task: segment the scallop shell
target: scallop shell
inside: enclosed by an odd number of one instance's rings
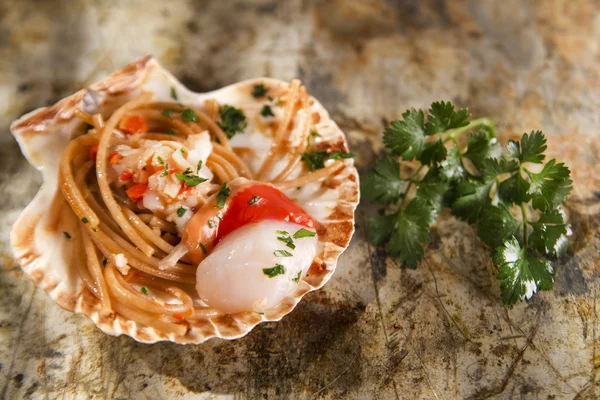
[[[306,293],[321,288],[333,275],[338,258],[348,245],[354,230],[354,212],[359,200],[358,175],[352,159],[344,160],[344,166],[329,178],[287,191],[288,195],[309,212],[318,223],[319,244],[317,254],[307,274],[294,292],[289,294],[281,303],[262,314],[251,312],[206,317],[195,322],[185,336],[163,333],[118,315],[107,317],[100,316],[98,302],[84,286],[76,271],[77,265],[72,256],[73,240],[65,240],[63,232],[75,232],[77,222],[68,207],[59,207],[62,199],[58,185],[58,166],[60,155],[75,132],[81,132],[82,122],[74,116],[74,110],[80,108],[91,113],[99,112],[108,113],[142,91],[152,92],[157,100],[170,100],[171,87],[177,91],[179,102],[189,105],[201,105],[208,99],[215,99],[220,104],[229,104],[242,109],[248,118],[249,124],[245,134],[237,134],[230,144],[235,147],[247,147],[254,157],[251,165],[259,165],[268,150],[271,140],[256,131],[256,126],[266,122],[258,114],[267,99],[256,99],[250,94],[255,84],[263,83],[274,92],[288,88],[288,83],[268,78],[253,79],[234,84],[212,92],[195,93],[188,90],[153,58],[148,56],[136,61],[103,80],[60,101],[52,106],[39,109],[25,115],[11,125],[11,130],[28,161],[43,174],[43,185],[31,203],[25,208],[12,229],[11,242],[15,257],[29,277],[59,305],[67,310],[85,314],[103,331],[112,335],[126,334],[138,341],[149,343],[165,340],[181,343],[200,343],[211,338],[235,339],[243,336],[262,321],[278,321],[292,310]],[[346,137],[317,99],[311,98],[311,113],[323,145],[347,149]],[[299,176],[303,168],[299,164],[289,177]],[[289,138],[292,144],[299,144],[293,129]],[[275,118],[283,118],[277,112]]]

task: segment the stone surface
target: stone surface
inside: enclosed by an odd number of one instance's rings
[[[321,1],[121,1],[118,8],[110,1],[0,1],[0,224],[0,398],[295,398],[310,399],[597,398],[600,394],[600,352],[597,296],[600,272],[600,138],[600,5],[599,1],[530,0]],[[333,278],[321,291],[311,294],[281,322],[261,325],[246,337],[233,342],[213,341],[195,347],[165,343],[142,345],[126,337],[106,337],[86,318],[63,311],[25,277],[10,256],[9,228],[39,187],[40,175],[25,162],[8,131],[9,122],[27,111],[53,102],[147,53],[152,53],[191,89],[204,92],[245,78],[264,75],[285,79],[300,77],[313,95],[321,100],[347,134],[361,169],[371,164],[380,149],[382,126],[409,107],[426,107],[432,100],[449,99],[497,122],[502,141],[532,129],[543,129],[549,136],[552,155],[567,161],[574,171],[575,191],[566,207],[575,233],[568,254],[557,262],[556,289],[508,310],[501,305],[495,271],[487,250],[468,226],[444,214],[435,227],[425,261],[417,271],[406,270],[365,241],[366,216],[373,210],[362,204],[357,213],[357,231]]]

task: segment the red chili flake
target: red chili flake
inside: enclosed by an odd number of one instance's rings
[[[97,156],[98,150],[98,145],[94,145],[90,147],[89,151],[90,159],[95,161]]]
[[[121,173],[120,178],[121,181],[127,181],[129,180],[133,177],[133,173],[131,171],[127,170],[126,170]]]

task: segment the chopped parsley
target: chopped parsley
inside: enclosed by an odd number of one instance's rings
[[[176,131],[173,129],[169,129],[167,132],[167,134],[172,136],[175,135],[176,135]]]
[[[355,157],[354,153],[348,152],[346,152],[342,150],[338,150],[338,151],[333,153],[329,155],[329,158],[332,159],[336,160],[353,158]]]
[[[316,234],[316,232],[310,231],[304,228],[302,228],[296,232],[293,236],[294,239],[298,239],[308,237],[314,237]]]
[[[64,233],[63,231],[63,236],[64,234],[65,238],[70,239],[72,238],[70,234],[69,233],[65,231]]]
[[[207,254],[207,250],[203,244],[202,243],[198,243],[198,247],[201,248],[204,254]]]
[[[157,156],[157,161],[158,159],[159,164],[164,164],[164,161],[162,157],[161,156]]]
[[[262,109],[260,113],[260,115],[264,117],[275,116],[270,106],[265,104]]]
[[[225,105],[220,108],[219,112],[221,120],[218,124],[223,130],[226,135],[230,139],[237,133],[241,133],[247,125],[246,118],[244,114],[240,109],[233,107],[229,105]]]
[[[213,228],[215,225],[215,223],[211,220],[209,219],[207,223],[210,228]]]
[[[277,250],[273,252],[276,257],[292,257],[293,255],[289,252],[286,250]]]
[[[160,176],[163,177],[167,176],[169,173],[169,165],[170,164],[166,163],[163,171]]]
[[[216,200],[216,207],[219,208],[223,208],[226,203],[226,201],[229,196],[231,192],[229,188],[227,186],[226,181],[221,187],[217,195]]]
[[[202,164],[203,164],[202,160],[199,160],[198,164],[197,165],[197,171],[195,172],[199,173],[200,169],[202,168]]]
[[[259,83],[261,84],[254,85],[252,92],[252,96],[256,98],[264,97],[268,89],[267,88],[263,83]]]
[[[298,283],[300,281],[302,272],[303,271],[299,271],[296,277],[292,279],[293,282]]]
[[[285,268],[284,266],[280,264],[276,264],[274,267],[270,268],[263,268],[263,273],[266,275],[270,278],[276,277],[276,276],[285,274]]]
[[[182,217],[187,211],[187,209],[183,207],[181,207],[177,209],[177,213],[178,217]]]
[[[88,223],[88,219],[86,217],[82,217],[84,218],[81,218],[81,220],[83,224],[87,224]]]
[[[182,173],[176,173],[175,176],[177,179],[184,183],[189,187],[194,187],[208,180],[206,179],[192,174],[190,168],[188,168]]]
[[[280,230],[276,230],[276,233],[282,235],[288,235],[290,234],[286,231]]]
[[[176,91],[174,87],[171,87],[170,95],[172,99],[177,100],[178,100],[178,97]]]
[[[140,291],[142,294],[147,296],[149,293],[149,291],[147,287],[143,286],[142,286],[140,290]]]
[[[256,195],[254,196],[253,196],[251,200],[247,203],[250,205],[253,205],[258,202],[260,201],[261,197]]]
[[[181,148],[180,151],[182,154],[186,154],[184,153],[186,152],[184,148]]]
[[[276,239],[286,244],[287,247],[293,249],[296,247],[291,237],[287,236],[280,236]]]
[[[165,109],[161,112],[161,116],[162,115],[168,118],[172,118],[172,114],[175,113],[179,112],[178,111],[173,109]]]
[[[309,148],[307,151],[302,153],[301,159],[305,162],[308,168],[311,172],[325,167],[324,163],[327,159],[329,155],[326,150],[320,150],[312,151],[311,152]]]
[[[184,122],[198,122],[199,120],[198,116],[197,115],[194,110],[190,109],[185,109],[181,114],[181,120]]]

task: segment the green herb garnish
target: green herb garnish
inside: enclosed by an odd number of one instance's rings
[[[270,268],[263,268],[263,273],[266,275],[270,278],[276,277],[276,276],[285,274],[285,268],[284,266],[280,264],[276,264],[274,267]]]
[[[208,180],[206,179],[192,174],[190,169],[188,168],[182,173],[177,173],[176,172],[175,177],[189,187],[194,187]]]
[[[181,120],[184,122],[198,122],[199,120],[198,116],[197,115],[194,110],[190,109],[185,109],[181,114]]]
[[[147,287],[143,286],[142,286],[140,290],[140,291],[142,294],[147,296],[149,293],[149,291]]]
[[[203,244],[202,243],[198,243],[198,247],[201,248],[204,254],[207,254],[207,250]]]
[[[171,87],[170,95],[172,99],[177,100],[178,100],[178,97],[176,91],[174,87]]]
[[[187,209],[183,207],[181,207],[177,209],[177,213],[178,217],[182,217],[187,211]]]
[[[258,202],[261,198],[261,197],[256,195],[254,196],[253,196],[251,200],[247,203],[250,205],[253,205]]]
[[[216,207],[219,208],[223,208],[226,203],[226,201],[229,196],[231,192],[229,188],[227,186],[225,181],[221,187],[217,195],[216,200]]]
[[[296,232],[293,236],[294,239],[298,239],[308,237],[314,237],[316,234],[316,232],[311,231],[304,228],[302,228]]]
[[[87,224],[89,222],[87,218],[86,217],[82,217],[84,218],[81,218],[81,220],[83,224]]]
[[[198,164],[197,165],[197,171],[195,172],[199,173],[200,169],[201,170],[203,162],[201,161],[203,160],[199,160]]]
[[[63,236],[64,234],[65,238],[70,239],[72,238],[70,234],[67,232],[63,232]]]
[[[264,97],[267,91],[267,87],[262,83],[259,84],[255,85],[254,86],[252,92],[252,96],[256,98]]]
[[[450,208],[453,214],[474,226],[480,238],[494,250],[493,259],[499,267],[498,276],[503,302],[509,305],[532,297],[537,291],[552,289],[554,280],[551,259],[561,254],[565,247],[569,230],[561,208],[572,188],[569,168],[553,159],[536,172],[531,169],[530,164],[543,164],[545,157],[546,139],[542,132],[536,131],[523,135],[520,141],[510,140],[504,156],[495,136],[493,123],[485,118],[470,121],[467,109],[457,109],[449,102],[434,102],[428,111],[411,109],[404,113],[401,120],[393,121],[385,131],[383,139],[387,152],[361,180],[361,191],[363,198],[395,210],[372,217],[369,221],[368,234],[371,241],[386,248],[389,254],[399,258],[407,267],[416,268],[424,256],[424,245],[429,241],[429,228],[443,208]],[[401,172],[399,160],[415,160],[419,163],[406,177]],[[460,148],[457,136],[469,132],[466,149]]]
[[[293,282],[298,283],[300,281],[302,272],[303,271],[299,271],[296,277],[292,279]]]
[[[159,164],[164,164],[164,161],[162,157],[161,156],[157,156],[157,161],[158,159]]]
[[[107,258],[103,258],[102,263],[102,264],[105,268],[106,264],[107,266],[108,260]]]
[[[167,176],[169,173],[169,165],[170,164],[166,163],[163,171],[160,176],[163,177]]]
[[[280,236],[276,239],[286,244],[287,247],[293,249],[296,247],[291,237],[287,236]]]
[[[264,117],[275,116],[270,106],[268,105],[264,105],[260,113],[260,115]]]
[[[167,132],[167,134],[172,136],[175,135],[176,135],[176,131],[173,129],[169,129]]]
[[[237,133],[241,133],[247,125],[246,118],[244,114],[240,109],[233,107],[229,105],[225,105],[220,108],[219,112],[221,120],[218,124],[223,130],[226,135],[230,139]]]

